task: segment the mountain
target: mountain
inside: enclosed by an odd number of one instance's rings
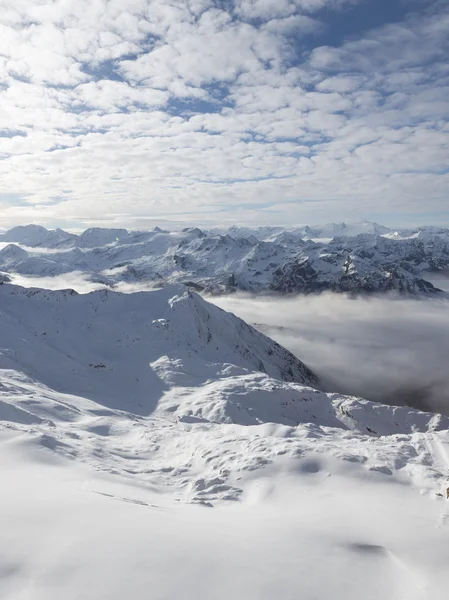
[[[393,291],[410,294],[433,294],[438,291],[432,284],[418,275],[419,271],[436,268],[436,261],[433,254],[430,260],[424,251],[414,245],[408,256],[404,257],[404,247],[397,245],[388,251],[385,247],[386,240],[365,234],[349,241],[335,238],[328,244],[326,251],[302,256],[284,264],[274,272],[270,288],[274,291],[284,293],[302,292],[307,293],[324,291],[360,293],[379,293]],[[418,263],[422,269],[415,268]]]
[[[57,292],[0,284],[0,459],[2,464],[0,510],[4,518],[0,594],[7,600],[20,597],[73,600],[85,591],[98,600],[152,596],[156,598],[215,598],[223,600],[232,596],[268,600],[274,588],[265,589],[271,580],[283,598],[297,598],[297,577],[322,598],[341,588],[340,596],[352,600],[364,597],[367,588],[375,598],[414,596],[414,588],[441,597],[447,584],[448,514],[445,500],[449,438],[449,418],[404,407],[387,406],[320,390],[315,376],[301,361],[230,313],[224,312],[181,286],[131,294],[103,291],[80,295],[70,289]],[[351,567],[358,577],[341,577]],[[419,581],[412,578],[419,563]]]
[[[378,235],[382,235],[391,232],[391,229],[373,222],[365,221],[360,222],[348,223],[332,223],[320,226],[308,227],[304,228],[304,232],[308,237],[315,238],[327,238],[331,239],[335,237],[353,237],[364,233]]]
[[[100,291],[81,296],[72,290],[55,292],[2,285],[0,289],[0,309],[2,314],[1,337],[5,350],[0,351],[0,368],[15,369],[19,366],[21,371],[55,389],[80,395],[97,394],[110,404],[123,403],[124,397],[135,412],[138,404],[144,412],[154,407],[161,389],[161,380],[177,381],[178,375],[183,382],[187,376],[183,373],[184,362],[188,363],[196,386],[230,364],[244,372],[257,370],[278,379],[316,386],[316,378],[302,363],[286,350],[236,317],[206,302],[199,296],[179,287],[171,287],[155,292],[126,295],[107,291]]]
[[[78,236],[76,246],[84,248],[89,248],[102,247],[115,242],[119,241],[127,236],[128,233],[126,229],[112,229],[90,228]]]
[[[341,396],[332,396],[318,391],[319,383],[313,373],[292,354],[232,314],[224,311],[182,286],[171,286],[157,291],[123,294],[106,290],[79,295],[72,290],[52,291],[2,284],[0,288],[1,335],[0,368],[19,372],[61,392],[85,396],[108,406],[146,415],[162,409],[183,416],[190,414],[203,419],[214,413],[213,421],[224,422],[297,422],[310,419],[326,422],[328,426],[353,427],[356,420],[347,421],[351,402]],[[194,394],[180,406],[176,395],[176,406],[172,406],[171,389],[187,387]],[[344,420],[337,407],[344,400],[349,407]],[[316,416],[304,414],[304,405],[315,410]],[[362,431],[367,431],[362,419],[360,425]],[[385,431],[384,425],[375,428]],[[359,398],[354,405],[361,406]]]
[[[268,421],[289,424],[310,421],[328,426],[385,434],[410,432],[412,424],[415,429],[449,427],[449,419],[403,408],[396,408],[393,424],[392,409],[358,399],[320,392],[318,379],[302,362],[285,349],[232,314],[224,311],[183,287],[171,286],[158,291],[123,294],[106,290],[79,295],[72,290],[52,291],[2,284],[0,288],[1,336],[0,369],[21,374],[61,393],[82,396],[108,407],[148,416],[154,412],[221,423],[255,424]]]
[[[55,248],[68,245],[76,240],[77,236],[64,231],[58,228],[54,230],[48,230],[41,226],[30,224],[32,225],[18,226],[13,228],[0,236],[0,242],[13,242],[32,247],[44,247]]]
[[[307,225],[289,228],[279,227],[263,227],[253,228],[233,226],[226,230],[221,230],[222,233],[226,232],[235,237],[247,237],[253,234],[259,241],[278,241],[279,237],[286,233],[301,239],[331,239],[338,236],[352,237],[364,233],[369,233],[379,235],[391,233],[392,229],[366,220],[361,222],[345,223],[330,223],[322,225],[311,226]]]
[[[63,275],[73,272],[81,273],[92,282],[111,287],[134,283],[161,286],[169,284],[184,284],[214,294],[239,290],[254,292],[307,293],[329,290],[339,292],[364,293],[379,293],[391,291],[407,294],[434,294],[439,291],[426,278],[426,273],[444,272],[449,266],[449,230],[442,228],[421,228],[414,230],[391,231],[375,223],[364,222],[357,224],[332,224],[328,226],[285,229],[279,227],[249,228],[232,228],[226,233],[190,228],[172,232],[157,228],[146,232],[93,228],[79,235],[66,234],[60,230],[51,231],[35,226],[14,228],[0,237],[5,247],[0,250],[0,271],[34,277]]]

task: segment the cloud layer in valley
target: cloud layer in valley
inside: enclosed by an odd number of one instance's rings
[[[447,219],[447,190],[449,186],[448,100],[449,12],[446,2],[418,0],[233,0],[226,2],[211,0],[81,0],[72,3],[61,0],[0,0],[0,177],[2,182],[0,227],[28,222],[75,227],[97,224],[141,227],[145,218],[201,223],[234,222],[284,223],[335,220],[350,216],[408,223]]]
[[[287,299],[267,297],[231,296],[211,299],[217,304],[253,324],[293,352],[315,371],[325,389],[392,404],[409,404],[419,408],[449,414],[449,300],[416,300],[393,297],[348,298],[342,295],[323,294],[319,296],[310,296]]]

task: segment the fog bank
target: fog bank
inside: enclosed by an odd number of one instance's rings
[[[88,274],[80,271],[72,271],[64,274],[53,276],[35,276],[23,275],[16,273],[8,273],[13,284],[25,287],[32,287],[56,290],[72,289],[81,294],[84,294],[99,290],[106,289],[124,293],[132,293],[142,291],[151,291],[160,287],[151,282],[139,283],[117,282],[114,286],[106,285],[105,283],[93,281]]]
[[[289,349],[316,372],[324,389],[392,404],[408,404],[421,409],[449,413],[449,301],[445,299],[407,299],[387,296],[354,298],[329,293],[316,296],[302,296],[288,299],[270,296],[235,295],[208,299],[224,309],[233,312]]]

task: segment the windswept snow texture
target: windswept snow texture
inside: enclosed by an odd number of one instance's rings
[[[336,600],[384,599],[410,600],[445,597],[448,582],[449,502],[445,501],[449,463],[449,419],[443,416],[321,391],[313,373],[286,350],[245,323],[179,286],[134,295],[103,291],[80,295],[70,290],[56,292],[22,288],[6,283],[0,286],[0,437],[2,534],[0,544],[0,597],[4,600],[51,600],[149,598],[156,600],[238,599],[252,600],[332,598]]]
[[[76,272],[97,286],[115,287],[126,292],[126,285],[157,286],[180,283],[215,294],[239,290],[255,292],[306,293],[329,291],[357,293],[366,293],[394,291],[406,294],[435,294],[440,290],[431,283],[432,275],[438,275],[449,268],[449,229],[428,227],[412,230],[395,231],[374,223],[365,222],[356,224],[334,224],[318,227],[279,228],[232,228],[227,231],[203,231],[195,227],[172,232],[156,228],[151,231],[128,231],[124,229],[91,228],[78,236],[58,229],[50,231],[37,225],[16,227],[0,236],[0,271],[22,277],[63,277]]]

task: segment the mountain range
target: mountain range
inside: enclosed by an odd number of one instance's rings
[[[156,228],[151,231],[129,231],[125,229],[91,228],[78,235],[58,229],[50,230],[34,225],[16,227],[0,235],[0,269],[3,279],[19,274],[28,277],[53,277],[75,272],[100,286],[120,289],[119,284],[146,284],[159,287],[171,284],[184,284],[196,290],[216,294],[236,291],[288,293],[308,293],[326,291],[357,293],[379,293],[391,291],[415,295],[439,293],[439,289],[426,279],[429,273],[443,273],[449,266],[449,229],[432,227],[393,230],[375,223],[364,222],[353,224],[340,223],[314,227],[307,226],[294,228],[269,227],[253,228],[232,227],[226,231],[204,230],[193,227],[174,232]]]

